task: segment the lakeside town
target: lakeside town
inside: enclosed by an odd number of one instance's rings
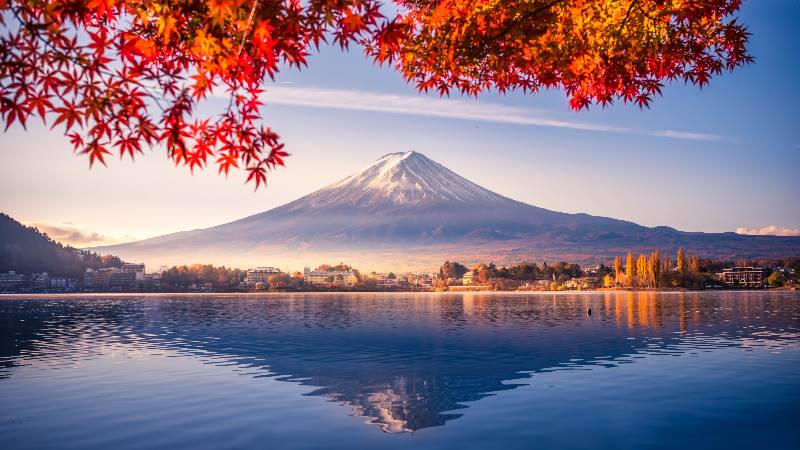
[[[26,226],[4,214],[0,214],[3,243],[0,255],[0,293],[198,292],[318,292],[329,291],[358,292],[403,291],[418,292],[467,291],[555,291],[613,289],[797,289],[800,272],[800,257],[764,259],[718,260],[691,254],[679,247],[675,253],[658,250],[635,254],[631,251],[600,264],[582,266],[573,262],[535,262],[527,260],[512,264],[501,265],[490,262],[471,261],[467,264],[447,260],[437,269],[427,272],[396,271],[386,272],[363,270],[344,263],[326,264],[294,270],[265,265],[246,269],[200,264],[150,268],[141,263],[132,263],[114,255],[104,255],[64,245],[33,227]]]
[[[149,272],[144,264],[127,263],[117,259],[113,267],[87,268],[80,278],[40,273],[23,273],[11,270],[0,274],[0,293],[191,292],[247,292],[402,291],[418,292],[449,291],[580,291],[610,289],[796,289],[800,282],[800,258],[766,261],[721,262],[691,256],[686,258],[681,248],[674,263],[667,257],[661,257],[658,251],[635,258],[630,252],[625,259],[615,258],[612,264],[587,267],[565,262],[539,264],[525,261],[518,264],[500,267],[492,263],[479,263],[468,267],[460,263],[447,261],[435,272],[363,272],[347,264],[323,265],[292,272],[269,266],[257,267],[244,270],[208,265],[163,266]]]

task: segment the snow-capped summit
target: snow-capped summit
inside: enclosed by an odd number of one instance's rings
[[[465,262],[481,260],[517,262],[523,259],[604,262],[629,251],[676,250],[678,246],[689,247],[697,254],[718,257],[776,257],[800,253],[800,238],[779,238],[730,234],[685,233],[666,227],[647,228],[627,221],[582,214],[569,214],[547,210],[502,196],[479,186],[416,151],[387,154],[351,176],[282,206],[226,224],[97,249],[102,252],[120,255],[123,259],[159,265],[199,262],[239,266],[264,264],[299,267],[327,262],[342,261],[375,269],[431,269],[448,257]]]
[[[370,208],[381,206],[391,206],[398,207],[420,205],[430,206],[443,203],[457,203],[466,204],[491,201],[503,201],[508,199],[483,188],[458,175],[447,168],[420,153],[413,151],[391,153],[383,156],[365,168],[296,202],[295,207],[311,207],[315,208],[341,206],[356,206]]]

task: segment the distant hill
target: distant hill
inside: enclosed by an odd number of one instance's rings
[[[732,233],[698,233],[684,232],[668,227],[646,227],[627,221],[584,214],[570,214],[553,211],[520,202],[485,189],[421,154],[411,151],[385,155],[363,169],[344,179],[285,205],[229,223],[205,229],[181,232],[136,242],[106,247],[101,250],[151,264],[209,263],[239,266],[265,264],[294,267],[312,266],[324,261],[346,261],[360,267],[380,270],[409,269],[433,269],[445,259],[467,262],[479,260],[506,263],[524,260],[590,263],[605,262],[628,251],[651,251],[657,248],[674,254],[679,245],[699,256],[730,259],[800,257],[800,237],[749,236]]]
[[[122,262],[117,256],[100,256],[96,253],[67,246],[53,240],[35,228],[26,226],[4,213],[0,213],[0,272],[6,272],[12,270],[22,273],[45,272],[51,275],[69,276],[75,278],[81,277],[87,268],[115,267],[121,266]]]

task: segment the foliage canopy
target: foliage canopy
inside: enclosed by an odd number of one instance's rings
[[[221,174],[240,167],[256,188],[266,182],[267,171],[283,165],[287,154],[277,134],[260,120],[265,82],[276,77],[280,67],[305,67],[310,51],[326,41],[344,48],[358,43],[374,62],[393,66],[421,91],[475,95],[487,90],[535,92],[542,88],[562,88],[575,110],[620,99],[647,107],[667,81],[680,79],[702,86],[713,76],[752,60],[746,49],[749,33],[736,19],[742,0],[396,0],[395,14],[386,15],[379,0],[0,0],[0,17],[6,30],[0,38],[0,116],[5,123],[26,125],[33,116],[65,132],[77,153],[88,155],[89,163],[102,162],[113,152],[133,158],[147,146],[163,145],[170,159],[193,170],[214,163]],[[223,96],[230,101],[224,112],[203,116],[197,109],[209,96]]]

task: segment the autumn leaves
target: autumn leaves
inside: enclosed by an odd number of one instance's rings
[[[231,168],[242,168],[256,188],[265,184],[268,171],[284,164],[287,153],[277,135],[261,121],[263,85],[283,67],[303,68],[312,49],[327,41],[343,48],[358,43],[375,62],[393,65],[421,91],[475,95],[486,90],[534,92],[543,87],[564,89],[574,110],[620,99],[647,106],[665,82],[681,78],[703,86],[714,75],[749,61],[746,29],[734,20],[740,0],[712,0],[701,2],[678,0],[467,0],[401,1],[396,17],[385,17],[378,0],[51,0],[0,0],[0,13],[7,32],[0,37],[0,115],[7,125],[26,124],[32,116],[65,132],[77,153],[88,155],[90,163],[104,163],[110,153],[133,157],[147,147],[160,146],[175,163],[192,170],[216,163],[219,172],[227,175]],[[227,108],[212,114],[200,114],[199,105],[214,94],[229,98]]]

